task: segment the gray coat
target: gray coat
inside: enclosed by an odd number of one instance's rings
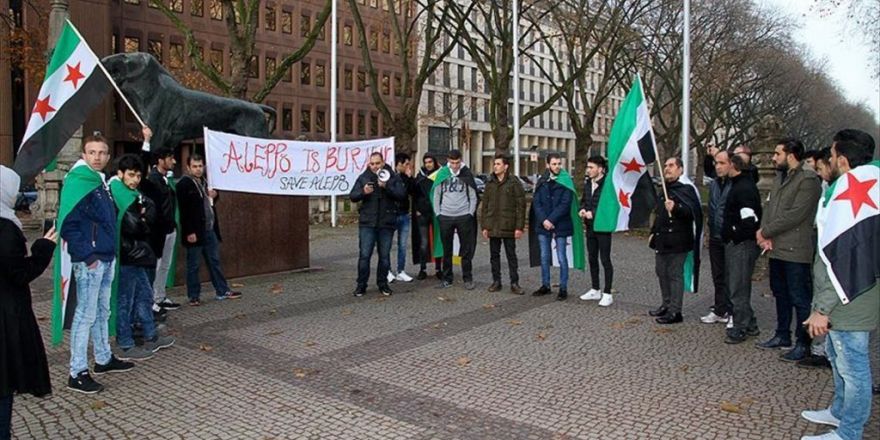
[[[785,261],[812,264],[816,243],[813,227],[819,199],[821,195],[821,180],[815,172],[804,169],[801,165],[776,179],[770,193],[761,223],[761,230],[764,237],[773,240],[773,250],[769,252],[769,257]]]

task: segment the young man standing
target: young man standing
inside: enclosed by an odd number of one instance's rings
[[[397,176],[403,184],[406,191],[406,196],[402,199],[397,201],[397,214],[395,230],[398,238],[397,267],[397,274],[395,275],[393,271],[389,271],[387,278],[389,283],[395,281],[410,282],[414,279],[406,273],[405,269],[407,257],[407,244],[410,233],[411,225],[410,202],[410,196],[414,191],[414,182],[412,164],[409,154],[403,153],[397,153],[395,156],[395,169]]]
[[[475,180],[469,168],[462,163],[462,156],[460,150],[450,150],[447,159],[447,165],[440,169],[432,188],[432,205],[436,217],[442,243],[443,271],[443,279],[438,288],[447,288],[452,286],[453,280],[452,263],[454,240],[454,234],[458,234],[460,246],[459,255],[461,259],[462,275],[465,289],[472,291],[475,287],[472,270],[472,260],[475,250],[477,234],[476,211],[479,200]]]
[[[88,345],[91,338],[94,352],[96,374],[130,370],[135,365],[117,359],[111,352],[108,328],[110,309],[111,286],[114,279],[117,229],[115,206],[101,172],[109,160],[109,147],[106,139],[97,134],[83,139],[82,159],[74,164],[66,176],[60,197],[61,203],[59,211],[60,235],[66,243],[76,283],[76,305],[70,332],[70,342],[71,356],[67,389],[89,394],[100,392],[104,387],[90,377],[88,365]]]
[[[502,287],[501,279],[500,254],[502,244],[504,245],[508,266],[511,292],[520,295],[524,293],[519,285],[518,268],[518,262],[516,252],[516,241],[522,237],[524,228],[525,216],[525,193],[518,179],[509,175],[510,158],[505,155],[496,155],[493,164],[493,174],[487,182],[481,207],[482,233],[483,237],[489,240],[490,248],[490,263],[493,281],[488,290],[492,292],[499,291]]]
[[[732,155],[726,150],[720,150],[715,153],[714,163],[715,177],[709,187],[708,216],[707,222],[709,230],[709,252],[714,291],[714,305],[708,315],[700,318],[701,322],[706,324],[721,323],[728,323],[732,326],[731,314],[732,310],[726,278],[725,245],[722,236],[726,203],[731,186],[729,176],[731,165],[731,157],[741,157],[736,155]]]
[[[149,172],[147,177],[141,186],[143,193],[155,203],[157,212],[157,218],[151,229],[150,244],[158,257],[155,271],[150,271],[154,296],[154,312],[159,312],[159,309],[176,310],[180,305],[170,300],[166,294],[166,285],[177,237],[177,223],[176,219],[177,201],[172,174],[176,163],[173,150],[166,148],[160,148],[154,151],[155,165]]]
[[[435,275],[438,280],[442,278],[441,269],[442,260],[433,258],[433,251],[431,247],[431,241],[434,215],[431,200],[433,181],[430,177],[437,169],[436,159],[428,152],[423,157],[423,165],[415,179],[415,186],[413,198],[413,213],[415,220],[416,230],[413,236],[413,246],[417,253],[417,259],[420,265],[420,271],[415,279],[422,280],[427,278],[426,268],[428,263],[433,260],[435,268]]]
[[[584,185],[583,197],[580,207],[579,216],[583,219],[587,237],[587,246],[591,280],[591,290],[580,296],[580,300],[599,300],[598,306],[608,307],[613,303],[613,297],[611,292],[613,277],[613,267],[610,256],[612,233],[595,232],[593,228],[597,208],[599,204],[599,199],[606,176],[607,160],[601,156],[593,156],[587,160],[587,180]],[[600,259],[604,269],[605,283],[605,289],[600,291],[599,265]]]
[[[212,189],[207,188],[204,176],[205,168],[204,158],[196,153],[187,158],[188,175],[183,176],[177,184],[177,196],[180,209],[180,217],[183,246],[187,249],[186,263],[187,271],[187,293],[191,307],[201,305],[200,298],[199,261],[202,256],[208,267],[211,282],[214,288],[217,300],[241,298],[242,293],[231,290],[222,271],[219,253],[221,237],[214,204],[217,193]]]

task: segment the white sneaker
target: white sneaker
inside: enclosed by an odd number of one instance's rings
[[[727,323],[727,318],[723,316],[719,316],[712,311],[707,315],[700,318],[701,322],[706,324],[721,323]]]
[[[601,299],[598,304],[599,306],[606,307],[612,305],[613,301],[613,294],[603,293]]]
[[[407,274],[406,273],[405,271],[402,271],[396,275],[396,281],[409,282],[413,281],[413,278]]]
[[[581,300],[599,300],[602,298],[602,294],[599,290],[595,289],[590,289],[589,291],[582,295],[580,297]]]
[[[839,427],[841,421],[832,415],[830,409],[825,409],[823,410],[816,410],[812,411],[810,410],[802,411],[801,417],[810,422],[820,424],[827,425],[835,427]]]
[[[732,315],[727,318],[726,328],[729,329],[733,328],[734,326],[734,322],[733,317]]]
[[[389,271],[387,278],[388,283],[392,283],[397,279],[393,272]]]
[[[802,436],[800,440],[844,440],[834,431],[832,431],[827,433],[819,435],[807,436]]]

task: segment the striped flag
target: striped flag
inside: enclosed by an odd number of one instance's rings
[[[839,177],[827,191],[820,207],[817,224],[819,236],[818,244],[820,257],[826,265],[829,277],[842,303],[847,304],[861,294],[873,288],[880,278],[880,182],[880,161],[874,161],[868,164],[857,167]]]
[[[650,116],[644,95],[640,78],[637,75],[614,120],[608,143],[608,175],[603,186],[596,212],[594,227],[595,232],[610,232],[625,231],[631,228],[645,226],[648,221],[655,202],[654,188],[647,172],[648,168],[656,159],[656,148],[650,120]]]
[[[46,74],[35,103],[13,168],[22,178],[22,184],[32,181],[48,164],[53,161],[66,142],[84,122],[94,108],[100,104],[111,88],[111,84],[107,78],[100,70],[100,61],[71,23],[66,21],[46,70]]]

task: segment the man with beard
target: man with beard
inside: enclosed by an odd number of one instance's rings
[[[368,167],[356,180],[349,197],[353,203],[361,203],[359,210],[359,251],[357,285],[353,295],[359,297],[364,295],[369,277],[370,263],[374,247],[378,250],[377,285],[381,294],[389,297],[393,292],[388,285],[387,275],[390,269],[390,250],[397,220],[397,203],[407,197],[406,190],[402,181],[385,162],[381,152],[373,152],[370,157]]]
[[[519,286],[518,263],[516,252],[516,241],[522,237],[524,228],[526,203],[524,190],[517,178],[509,174],[510,158],[502,153],[495,157],[493,164],[493,174],[487,182],[481,209],[482,236],[490,241],[490,263],[493,281],[488,290],[493,293],[502,289],[501,276],[500,251],[503,243],[505,249],[509,272],[510,286],[510,291],[515,294],[523,294],[523,289]]]
[[[778,143],[773,157],[779,176],[771,190],[760,228],[756,234],[757,243],[764,250],[769,252],[769,266],[770,286],[776,300],[777,326],[774,337],[756,346],[763,349],[778,349],[791,347],[792,308],[796,311],[795,331],[797,336],[797,342],[794,348],[780,357],[783,361],[795,362],[802,359],[809,353],[810,337],[802,326],[796,324],[806,320],[810,312],[810,302],[812,297],[810,263],[813,259],[816,244],[812,231],[821,191],[820,180],[814,172],[803,168],[802,164],[804,145],[797,139],[787,138]]]
[[[472,259],[475,251],[477,230],[476,213],[479,197],[473,175],[468,167],[462,163],[462,156],[460,150],[451,150],[448,155],[447,165],[439,170],[432,188],[432,206],[437,219],[435,226],[439,228],[442,245],[443,269],[443,279],[438,288],[447,288],[453,285],[452,261],[454,240],[453,234],[457,233],[459,238],[462,275],[465,289],[471,290],[475,289],[472,270]]]
[[[696,211],[700,209],[698,194],[692,185],[683,183],[680,179],[684,170],[681,158],[668,158],[664,164],[664,176],[667,198],[660,200],[655,211],[655,219],[648,245],[655,251],[655,270],[659,280],[662,298],[662,305],[656,309],[649,311],[649,315],[656,317],[655,321],[660,324],[674,324],[683,322],[682,311],[684,284],[684,266],[687,255],[694,247],[695,238],[694,223],[698,215]]]
[[[709,237],[709,251],[712,277],[714,286],[714,306],[708,315],[701,317],[701,322],[708,324],[732,322],[729,317],[732,310],[726,280],[725,247],[722,235],[722,228],[724,223],[725,205],[731,188],[729,176],[731,166],[731,154],[726,150],[721,150],[716,152],[714,159],[715,178],[709,186],[708,219]]]
[[[423,157],[423,165],[415,179],[415,187],[412,202],[413,213],[415,226],[413,230],[412,239],[416,262],[420,263],[420,271],[415,279],[422,280],[427,279],[426,267],[428,262],[434,259],[435,275],[438,279],[442,279],[441,270],[441,260],[432,258],[431,240],[434,214],[430,197],[434,181],[429,178],[437,169],[437,161],[431,153],[426,153]]]

